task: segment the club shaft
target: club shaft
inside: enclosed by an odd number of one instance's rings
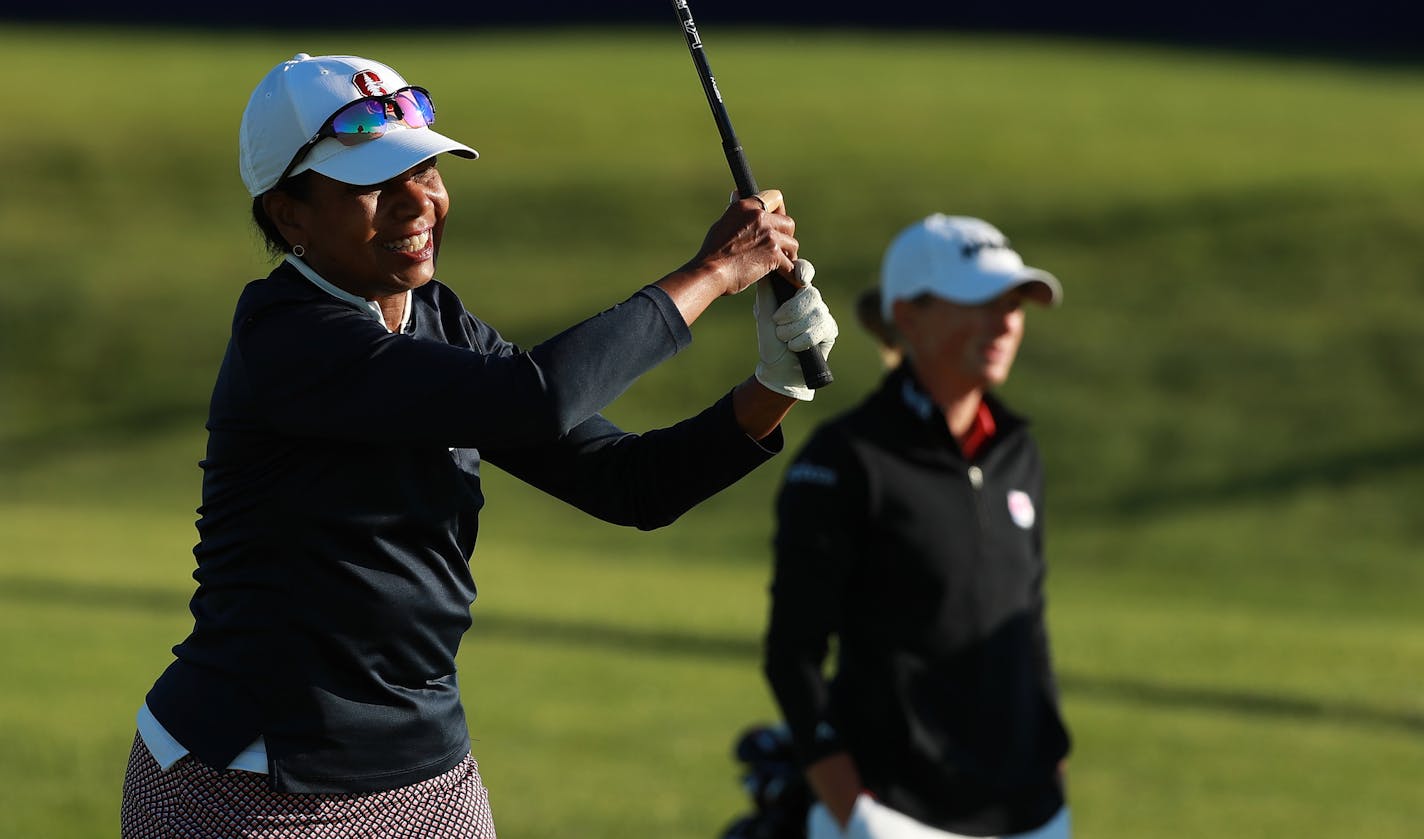
[[[671,0],[681,24],[685,40],[719,133],[724,151],[739,197],[745,199],[757,194],[758,187],[732,124],[726,107],[707,58],[700,34],[693,19],[687,0]],[[833,377],[824,359],[813,347],[797,354],[807,386],[815,390],[831,383]],[[777,302],[784,304],[797,290],[780,274],[770,274]]]

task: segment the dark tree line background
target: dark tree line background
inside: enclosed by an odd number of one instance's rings
[[[955,2],[842,3],[824,0],[690,0],[694,17],[703,25],[761,25],[821,27],[926,28],[972,31],[1055,34],[1188,43],[1238,48],[1341,53],[1414,61],[1424,56],[1424,4],[1414,0],[1360,0],[1350,3],[1309,0],[1178,0],[1174,2],[1068,2],[1045,0],[962,0]],[[669,0],[545,0],[541,2],[455,3],[437,0],[409,12],[375,0],[347,0],[334,3],[293,3],[288,0],[250,0],[240,3],[129,4],[91,0],[64,3],[16,3],[0,8],[0,20],[212,27],[309,27],[369,29],[387,24],[403,28],[605,24],[667,26],[674,19]]]

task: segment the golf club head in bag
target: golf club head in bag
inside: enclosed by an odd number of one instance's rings
[[[753,813],[739,817],[724,832],[722,839],[805,839],[807,815],[813,796],[794,758],[789,733],[784,725],[757,724],[746,729],[738,736],[733,751],[734,757],[743,767],[741,781],[755,808]]]
[[[766,761],[788,762],[793,759],[789,733],[784,725],[774,725],[758,724],[747,729],[738,737],[734,750],[734,756],[741,763],[753,765]]]

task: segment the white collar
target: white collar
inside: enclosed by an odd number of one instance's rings
[[[337,298],[371,314],[382,327],[386,325],[382,311],[377,303],[354,295],[328,282],[303,261],[289,252],[285,257],[286,261],[299,271],[302,275],[319,288]],[[407,290],[401,323],[395,332],[405,333],[411,319],[412,305],[411,291]]]

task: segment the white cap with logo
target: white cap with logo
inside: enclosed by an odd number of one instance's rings
[[[1010,248],[1008,240],[995,226],[976,218],[938,214],[927,217],[900,232],[889,246],[882,261],[880,294],[883,317],[891,323],[894,301],[912,299],[927,293],[961,305],[977,305],[990,301],[1012,288],[1023,286],[1030,298],[1045,305],[1057,305],[1062,299],[1061,283],[1052,275],[1043,270],[1026,266],[1019,254]]]
[[[254,198],[275,186],[297,153],[316,137],[328,119],[350,103],[371,96],[387,96],[409,86],[402,76],[385,64],[354,56],[332,55],[315,57],[302,53],[274,67],[254,89],[242,118],[239,140],[240,169],[243,181]],[[478,157],[476,150],[425,127],[411,128],[401,122],[391,122],[379,137],[350,146],[331,136],[312,146],[289,175],[310,169],[344,183],[364,185],[383,182],[433,156],[446,152],[472,159]]]

